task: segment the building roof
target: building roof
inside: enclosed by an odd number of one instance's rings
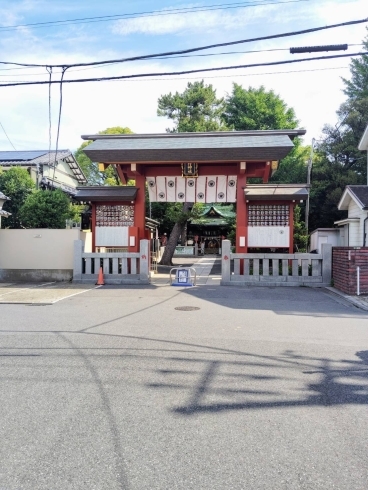
[[[74,197],[76,200],[86,202],[93,201],[91,202],[112,201],[131,201],[136,199],[138,188],[133,186],[86,186],[77,188],[77,193]]]
[[[246,200],[293,200],[297,201],[306,200],[309,194],[307,185],[295,184],[254,184],[252,185],[248,185],[244,188],[244,192]]]
[[[338,210],[347,210],[349,205],[350,200],[353,199],[359,207],[363,210],[368,210],[368,185],[347,185],[345,189],[338,205]]]
[[[5,200],[10,200],[10,198],[6,196],[0,191],[0,199]]]
[[[367,150],[368,152],[368,124],[359,143],[358,148],[360,150]]]
[[[48,165],[52,166],[55,161],[55,151],[41,150],[33,150],[31,151],[0,151],[0,166],[27,166]],[[58,150],[56,159],[57,161],[64,160],[69,166],[75,177],[81,185],[87,181],[82,170],[70,150]]]
[[[229,161],[258,160],[278,160],[285,157],[293,147],[292,138],[306,134],[304,130],[276,130],[272,131],[240,131],[196,133],[133,134],[125,135],[85,135],[81,138],[94,141],[84,149],[85,154],[94,161],[105,163],[128,163],[191,162]]]
[[[229,218],[235,217],[236,214],[233,209],[233,205],[220,206],[216,206],[216,208],[213,204],[205,206],[203,211],[201,215],[198,219],[191,220],[191,224],[203,226],[217,226],[222,225],[229,226]]]

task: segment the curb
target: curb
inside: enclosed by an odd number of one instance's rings
[[[348,302],[357,307],[365,311],[368,311],[368,302],[363,301],[357,298],[358,297],[349,296],[333,287],[328,286],[330,287],[325,287],[325,289],[337,296],[338,296],[344,299]]]

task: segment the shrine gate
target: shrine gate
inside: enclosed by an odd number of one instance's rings
[[[128,252],[138,253],[140,241],[149,238],[145,222],[146,187],[151,202],[236,203],[236,236],[235,253],[243,254],[260,248],[293,254],[293,217],[295,205],[308,198],[307,185],[296,185],[268,184],[270,176],[277,171],[280,160],[289,154],[293,147],[293,138],[306,134],[306,130],[299,130],[240,131],[197,133],[99,135],[84,135],[83,139],[93,141],[83,151],[93,162],[99,162],[100,170],[104,170],[110,165],[114,165],[123,185],[131,179],[135,181],[135,186],[120,187],[110,191],[115,197],[104,202],[99,198],[95,201],[91,198],[99,187],[80,188],[80,194],[89,195],[92,208],[93,253],[100,247],[126,247]],[[261,184],[248,183],[251,178],[261,178]]]

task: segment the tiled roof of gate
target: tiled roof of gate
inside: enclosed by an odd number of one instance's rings
[[[83,202],[112,201],[130,201],[135,200],[138,188],[133,186],[87,186],[83,187],[77,187],[77,193],[74,197],[75,199]]]
[[[113,162],[127,163],[132,162],[154,162],[217,161],[237,161],[249,159],[262,160],[274,160],[284,158],[293,147],[291,138],[305,134],[305,130],[297,130],[283,131],[255,131],[203,133],[187,133],[140,135],[98,135],[82,136],[83,139],[89,139],[94,141],[83,150],[92,160],[106,163]]]

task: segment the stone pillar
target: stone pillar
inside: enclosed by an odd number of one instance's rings
[[[322,257],[322,282],[327,285],[330,286],[332,277],[332,245],[327,243],[323,243],[321,247]]]
[[[230,273],[231,275],[230,268],[231,244],[230,240],[224,240],[223,239],[221,249],[222,247],[222,259],[221,263],[222,271],[222,275],[221,284],[225,285],[230,283]]]
[[[140,256],[139,260],[140,268],[139,267],[140,279],[141,281],[147,283],[149,280],[149,241],[147,240],[140,240]]]
[[[81,240],[75,240],[74,243],[74,251],[73,272],[73,282],[78,282],[82,280],[82,261],[83,245],[83,241]]]

